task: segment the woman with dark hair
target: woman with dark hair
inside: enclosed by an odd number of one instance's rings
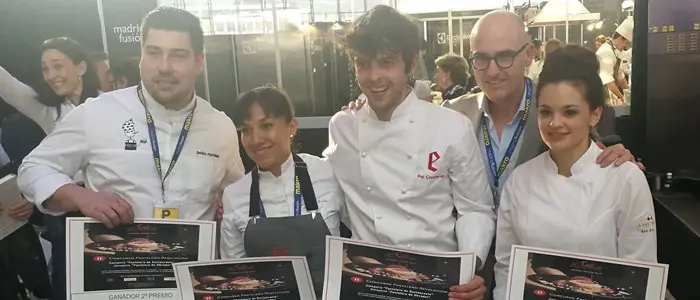
[[[223,206],[224,214],[221,227],[221,256],[225,259],[276,255],[307,256],[316,293],[321,295],[324,272],[325,240],[326,235],[339,235],[339,214],[343,193],[334,175],[330,164],[320,158],[307,154],[297,154],[292,151],[292,140],[297,130],[297,124],[291,103],[283,91],[269,85],[251,90],[242,95],[236,103],[232,119],[240,131],[242,146],[256,165],[251,172],[225,189],[223,196]]]
[[[440,57],[435,60],[436,68],[436,72],[433,80],[438,91],[442,92],[442,97],[443,101],[454,99],[460,97],[468,92],[466,88],[468,76],[467,70],[468,66],[467,60],[458,55],[452,54],[447,54]]]
[[[41,47],[41,68],[44,81],[35,89],[21,82],[8,73],[4,68],[0,67],[0,98],[17,109],[21,113],[33,120],[47,133],[51,132],[55,126],[56,122],[60,120],[76,106],[83,103],[87,98],[96,97],[99,93],[99,81],[86,52],[79,43],[67,37],[59,37],[44,41]]]
[[[496,282],[495,299],[504,299],[512,245],[520,245],[649,262],[657,262],[656,237],[653,229],[654,219],[654,209],[651,194],[644,174],[634,163],[626,162],[618,167],[610,166],[602,168],[596,163],[596,158],[602,151],[591,139],[591,129],[598,123],[605,100],[604,87],[598,74],[599,67],[596,56],[592,51],[583,47],[570,45],[551,53],[547,58],[537,86],[537,118],[541,137],[550,150],[515,168],[505,184],[498,213],[496,251]]]

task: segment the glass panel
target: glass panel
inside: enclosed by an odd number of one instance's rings
[[[470,35],[475,23],[476,23],[477,19],[463,19],[462,22],[462,29],[463,35],[462,39],[463,43],[463,50],[464,50],[462,55],[466,58],[468,58],[471,52],[469,41],[469,35]]]
[[[452,32],[450,33],[452,40],[452,48],[451,53],[461,54],[460,49],[461,42],[462,38],[460,31],[459,19],[455,19],[453,18],[451,22],[452,22]]]
[[[447,20],[439,20],[437,21],[427,21],[426,24],[427,28],[427,32],[428,52],[431,56],[436,58],[449,52],[450,52],[449,43],[449,32]]]

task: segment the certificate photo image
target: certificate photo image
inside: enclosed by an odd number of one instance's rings
[[[190,268],[192,280],[192,288],[196,300],[252,299],[288,300],[299,299],[299,291],[292,261],[269,261],[265,262],[246,263],[223,265],[195,266]]]
[[[84,291],[118,290],[129,289],[176,288],[172,263],[187,261],[194,261],[198,260],[199,226],[195,225],[171,224],[150,224],[140,223],[122,226],[110,229],[100,223],[85,223],[84,268]]]
[[[368,243],[335,237],[327,237],[326,268],[324,291],[324,299],[330,300],[341,299],[446,299],[450,287],[466,282],[474,275],[475,256],[470,253],[431,253],[382,245]]]
[[[665,289],[665,278],[666,270],[663,265],[638,263],[610,258],[597,257],[553,252],[542,250],[515,254],[512,259],[510,279],[509,299],[540,300],[650,300],[662,300]]]

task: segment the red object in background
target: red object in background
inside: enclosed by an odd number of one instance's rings
[[[102,262],[106,260],[107,259],[103,256],[95,256],[93,259],[93,261],[98,262]]]
[[[359,283],[358,284],[363,282],[364,280],[360,277],[356,276],[351,278],[351,282],[355,283]]]
[[[204,295],[203,300],[214,300],[214,297],[212,296],[205,296]]]
[[[547,293],[544,290],[538,289],[534,291],[534,294],[537,296],[546,296]]]

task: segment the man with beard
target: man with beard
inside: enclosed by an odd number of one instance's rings
[[[142,23],[140,74],[143,81],[137,86],[102,94],[96,99],[79,106],[67,116],[24,161],[19,170],[18,185],[27,198],[43,211],[52,214],[75,211],[100,221],[109,227],[131,222],[135,218],[160,218],[202,220],[214,220],[217,206],[215,197],[224,187],[243,176],[243,168],[239,154],[236,130],[231,119],[195,94],[195,81],[203,69],[204,58],[203,33],[198,18],[186,11],[162,6],[149,13]],[[76,185],[71,178],[81,169],[85,175],[85,188]]]
[[[407,82],[416,67],[420,46],[417,26],[405,16],[388,6],[380,5],[358,17],[346,35],[345,45],[356,72],[359,85],[369,104],[357,110],[341,111],[332,118],[329,125],[329,145],[325,153],[336,173],[345,195],[348,219],[354,238],[365,241],[431,251],[449,252],[458,251],[472,252],[477,255],[477,269],[482,267],[494,234],[494,220],[493,201],[471,122],[461,114],[418,99]],[[470,282],[450,288],[449,297],[456,299],[480,299],[485,290],[482,277],[475,276]]]
[[[537,156],[545,150],[537,125],[537,108],[534,83],[524,75],[529,62],[532,61],[535,51],[527,35],[522,21],[518,15],[505,11],[494,11],[483,16],[475,25],[471,33],[470,44],[472,52],[469,61],[473,69],[477,83],[483,92],[454,99],[444,105],[467,115],[476,128],[476,136],[479,143],[484,165],[487,166],[489,183],[498,207],[501,189],[509,175],[515,167]],[[604,149],[596,161],[603,167],[614,164],[618,166],[627,161],[635,161],[633,156],[623,145],[619,144]],[[482,275],[489,283],[493,277],[493,255],[490,254]]]

